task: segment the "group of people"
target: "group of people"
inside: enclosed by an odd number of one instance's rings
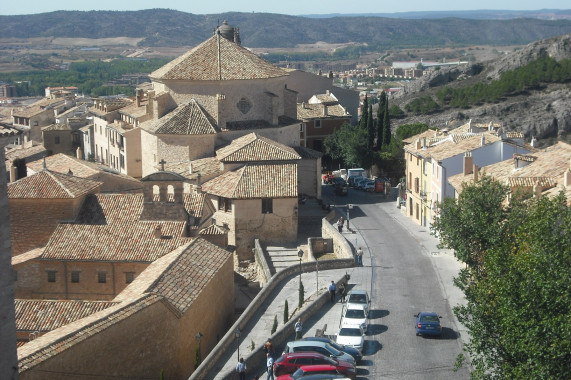
[[[264,346],[264,350],[266,353],[267,380],[274,379],[273,371],[274,359],[274,351],[272,343],[269,337]],[[243,358],[240,358],[237,364],[235,369],[239,376],[239,380],[245,380],[247,368],[246,364]],[[296,340],[302,339],[303,324],[300,317],[298,319],[294,326]],[[259,380],[259,377],[256,376],[252,379]]]
[[[331,283],[328,288],[328,290],[330,294],[331,302],[334,303],[336,299],[336,294],[338,293],[339,294],[341,298],[341,302],[345,302],[346,291],[344,283],[341,283],[338,288],[334,281],[331,281]]]

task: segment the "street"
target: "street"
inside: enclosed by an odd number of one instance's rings
[[[396,209],[394,198],[385,199],[382,194],[362,192],[351,188],[347,197],[336,197],[337,205],[350,203],[354,205],[350,213],[350,228],[359,231],[360,237],[351,243],[364,244],[363,248],[365,255],[370,255],[370,260],[364,260],[371,263],[371,288],[367,289],[371,294],[372,301],[369,330],[364,350],[364,357],[358,371],[359,379],[378,379],[382,378],[409,379],[469,379],[469,371],[465,368],[453,373],[454,363],[457,355],[461,352],[461,341],[453,317],[446,293],[439,282],[439,278],[426,251],[422,249],[421,243],[393,218],[389,213],[394,213]],[[439,338],[428,338],[416,336],[414,328],[415,319],[414,315],[422,311],[433,311],[442,316],[443,335]],[[332,186],[323,186],[323,199],[333,199]],[[429,232],[427,227],[417,226],[425,235]],[[351,239],[351,235],[345,234],[345,238]]]

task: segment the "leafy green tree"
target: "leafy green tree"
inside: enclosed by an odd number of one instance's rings
[[[459,320],[470,332],[470,342],[464,347],[471,359],[472,377],[476,379],[562,379],[571,377],[571,326],[568,320],[571,312],[571,211],[563,192],[553,199],[545,197],[535,200],[517,193],[512,194],[510,206],[503,205],[509,189],[486,176],[476,183],[465,186],[458,200],[445,200],[440,206],[439,218],[433,225],[433,232],[438,234],[448,246],[463,251],[461,259],[469,265],[455,278],[455,283],[465,294],[466,304],[453,308]],[[449,223],[454,219],[454,227]]]
[[[324,142],[325,152],[333,158],[343,161],[348,167],[368,167],[371,162],[372,151],[367,148],[367,130],[359,125],[352,126],[346,122],[336,131],[332,135],[328,136]]]
[[[405,116],[405,113],[399,106],[395,105],[391,105],[389,109],[389,114],[391,118],[401,118]]]
[[[416,124],[405,124],[401,125],[396,129],[395,134],[399,140],[403,140],[423,132],[429,129],[428,125],[423,123],[418,123]]]

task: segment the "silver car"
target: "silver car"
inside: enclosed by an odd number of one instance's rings
[[[325,342],[317,341],[312,341],[300,340],[298,341],[292,341],[287,343],[283,353],[304,352],[317,352],[329,357],[339,360],[345,361],[350,363],[354,365],[356,364],[355,359],[350,355],[344,352],[340,351],[333,347],[329,344]]]

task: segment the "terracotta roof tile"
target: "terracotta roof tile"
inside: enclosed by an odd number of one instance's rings
[[[38,159],[40,157],[47,156],[47,151],[43,145],[39,144],[38,145],[34,145],[28,148],[17,147],[17,148],[6,151],[6,160],[12,161],[18,158],[24,158],[34,160]]]
[[[0,124],[0,137],[4,137],[15,136],[21,133],[21,131],[17,129],[6,126]]]
[[[33,175],[8,184],[8,195],[10,199],[23,198],[63,199],[77,198],[97,190],[103,183],[47,170],[43,170]]]
[[[194,135],[213,134],[219,132],[216,123],[198,103],[193,99],[188,103],[180,105],[174,110],[146,127],[149,131],[153,131],[157,134]]]
[[[224,162],[280,161],[293,160],[298,160],[302,157],[292,148],[261,136],[259,136],[255,133],[251,133],[234,140],[228,145],[216,151],[216,157],[219,161]]]
[[[319,103],[315,104],[297,104],[297,117],[302,120],[313,119],[336,118],[350,118],[351,116],[344,107],[339,104],[331,105],[327,105]],[[326,113],[324,108],[327,108]]]
[[[99,171],[91,167],[83,161],[61,153],[45,157],[46,168],[51,171],[66,174],[70,169],[73,173],[73,176],[83,178],[88,178],[91,176],[96,175]],[[43,169],[43,164],[44,160],[40,159],[29,163],[27,163],[27,167],[36,173],[39,172]]]
[[[53,233],[44,250],[41,259],[62,260],[97,261],[120,261],[151,262],[184,244],[188,243],[192,239],[184,237],[187,222],[181,221],[140,221],[139,218],[143,209],[143,194],[98,194],[88,196],[75,224],[60,224]],[[155,238],[155,228],[160,225],[163,238]]]
[[[16,327],[17,331],[34,331],[47,332],[68,324],[76,320],[80,319],[116,304],[115,302],[93,301],[67,300],[31,300],[15,299],[16,319]]]
[[[317,159],[322,157],[323,153],[312,149],[310,148],[299,146],[295,146],[294,149],[302,158],[303,159]]]
[[[181,253],[146,292],[156,294],[163,296],[175,307],[182,313],[186,311],[215,274],[220,270],[231,255],[231,253],[203,239],[199,238],[195,240]]]
[[[247,164],[235,170],[227,172],[203,184],[202,188],[204,192],[223,197],[233,199],[279,198],[292,197],[297,197],[297,164]]]
[[[42,128],[42,131],[70,131],[73,129],[66,123],[56,123]]]
[[[199,235],[224,235],[228,233],[228,230],[224,227],[213,224],[211,224],[211,225],[200,230]]]
[[[286,76],[287,72],[269,63],[243,47],[218,35],[213,36],[191,50],[150,74],[150,77],[156,80],[198,80],[207,81],[255,79],[259,79]]]

